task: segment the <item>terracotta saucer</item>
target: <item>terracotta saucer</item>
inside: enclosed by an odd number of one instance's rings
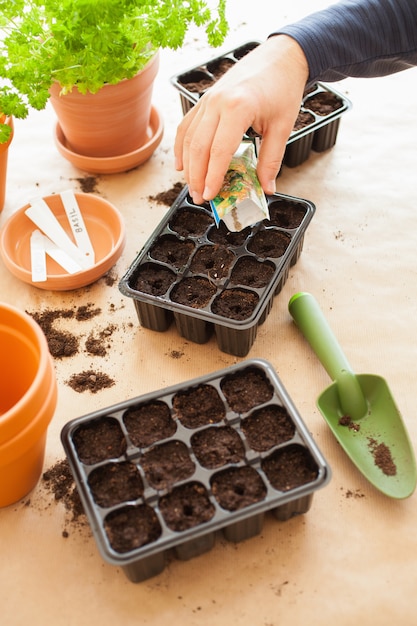
[[[6,221],[0,235],[0,253],[5,265],[12,274],[21,280],[41,289],[56,291],[63,291],[81,288],[94,282],[109,271],[121,255],[124,248],[126,238],[125,227],[121,214],[112,204],[100,197],[93,194],[76,192],[75,196],[81,211],[86,228],[94,249],[95,257],[95,263],[91,268],[71,274],[67,273],[60,265],[47,255],[46,260],[47,280],[40,282],[32,282],[30,240],[32,232],[36,229],[35,225],[24,212],[30,205],[26,205],[17,211]],[[43,198],[69,236],[72,237],[70,226],[67,219],[60,194],[47,196]]]
[[[72,151],[67,145],[65,137],[59,123],[56,124],[55,131],[55,142],[59,152],[64,157],[77,167],[90,173],[108,174],[125,172],[142,164],[150,158],[162,140],[164,127],[163,126],[163,121],[156,108],[152,107],[147,135],[148,141],[135,151],[113,157],[95,157],[85,156]]]

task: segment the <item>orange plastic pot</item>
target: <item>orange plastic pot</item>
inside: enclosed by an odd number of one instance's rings
[[[0,507],[8,506],[25,496],[34,488],[40,477],[43,465],[47,433],[47,429],[55,411],[57,400],[57,386],[53,361],[44,334],[36,322],[27,314],[8,304],[0,303]]]
[[[14,126],[13,125],[13,118],[0,113],[0,123],[4,123],[9,125],[12,131],[8,141],[4,143],[0,143],[0,213],[4,206],[6,191],[7,170],[8,154],[9,147],[13,137]]]

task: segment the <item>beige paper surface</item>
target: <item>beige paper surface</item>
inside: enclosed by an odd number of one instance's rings
[[[316,398],[331,381],[293,324],[287,310],[289,297],[301,289],[315,294],[356,372],[375,373],[385,377],[402,413],[414,447],[417,443],[415,326],[417,315],[416,109],[414,96],[417,69],[382,79],[345,81],[336,85],[353,101],[353,109],[343,116],[335,147],[294,169],[285,168],[277,183],[277,190],[313,201],[318,208],[305,237],[304,248],[247,357],[263,357],[271,362],[334,472],[330,484],[315,494],[310,512],[282,524],[267,516],[261,535],[235,546],[220,538],[211,552],[186,562],[171,560],[162,575],[134,586],[120,569],[102,561],[88,526],[72,522],[70,512],[41,484],[23,501],[0,511],[0,620],[6,626],[143,624],[154,626],[175,622],[187,626],[277,626],[281,624],[331,626],[414,625],[417,572],[417,495],[403,501],[390,500],[379,493],[361,476],[341,450],[315,406]],[[65,293],[47,292],[17,281],[0,262],[0,299],[31,312],[84,306],[90,303],[102,312],[83,323],[61,321],[63,327],[79,336],[79,352],[71,358],[55,360],[59,391],[58,407],[48,432],[45,470],[64,457],[59,432],[68,420],[134,396],[203,375],[240,360],[219,351],[214,338],[202,346],[181,339],[173,327],[161,335],[139,327],[133,303],[103,279],[83,290]],[[53,141],[54,114],[48,109],[16,123],[16,135],[10,152],[7,199],[0,223],[32,198],[94,183],[93,191],[118,206],[127,223],[127,247],[112,273],[119,280],[168,208],[150,199],[183,178],[174,168],[173,147],[176,126],[182,116],[178,92],[169,84],[169,76],[218,54],[191,35],[183,51],[162,53],[154,100],[166,122],[164,140],[150,161],[130,173],[90,177],[59,156]],[[299,1],[291,8],[264,0],[251,7],[234,0],[230,1],[231,32],[221,52],[252,39],[266,38],[270,29],[328,3]],[[97,393],[77,393],[67,384],[71,375],[91,367],[107,374],[116,384]],[[113,324],[106,356],[91,356],[84,347],[90,333],[97,334]]]

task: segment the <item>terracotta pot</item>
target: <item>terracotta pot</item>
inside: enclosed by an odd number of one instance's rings
[[[106,85],[95,94],[81,94],[75,87],[70,93],[60,96],[60,86],[57,82],[50,88],[50,100],[56,114],[68,148],[78,154],[93,157],[112,157],[135,151],[148,140],[147,135],[151,111],[153,84],[159,68],[159,52],[148,63],[146,67],[133,78],[114,85]]]
[[[12,130],[11,134],[8,141],[4,143],[0,143],[0,213],[4,206],[6,191],[7,168],[8,154],[8,150],[13,137],[14,126],[13,125],[13,118],[5,116],[4,114],[0,114],[0,122],[8,124]]]
[[[25,496],[33,489],[40,477],[43,466],[47,429],[55,411],[57,399],[57,386],[53,362],[45,336],[36,322],[27,314],[8,304],[0,303],[0,507],[8,506]]]

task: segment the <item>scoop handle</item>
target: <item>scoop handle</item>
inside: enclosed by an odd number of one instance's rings
[[[336,382],[342,411],[355,419],[362,417],[368,411],[367,403],[360,386],[359,382],[315,298],[307,292],[299,292],[290,299],[288,307],[289,311],[297,325],[307,340],[332,380]]]

